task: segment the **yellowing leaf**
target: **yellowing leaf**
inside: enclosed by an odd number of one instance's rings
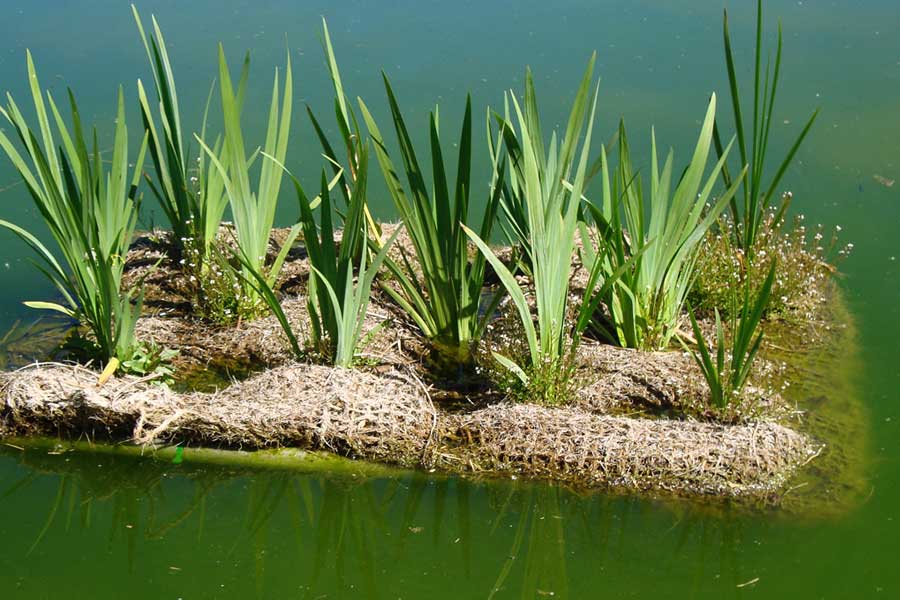
[[[118,358],[112,357],[98,379],[98,386],[102,385],[107,382],[115,372],[119,366],[120,362]]]
[[[29,308],[44,310],[51,310],[59,312],[73,318],[75,317],[75,313],[70,309],[57,303],[40,301],[27,301],[22,303]]]

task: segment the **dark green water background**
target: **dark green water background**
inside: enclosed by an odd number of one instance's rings
[[[693,504],[597,495],[583,498],[552,487],[509,483],[482,484],[408,476],[363,482],[358,478],[223,470],[84,455],[22,455],[11,449],[0,457],[0,598],[285,598],[486,598],[620,598],[827,598],[900,597],[900,433],[898,343],[900,184],[888,188],[872,176],[900,180],[900,8],[894,0],[779,1],[767,3],[767,22],[782,17],[785,30],[784,76],[773,136],[776,151],[817,105],[823,113],[784,184],[809,222],[843,226],[842,237],[856,246],[841,281],[858,328],[861,353],[850,381],[865,404],[868,422],[866,488],[859,503],[835,516],[752,513]],[[331,96],[319,44],[319,16],[327,16],[349,94],[363,96],[381,119],[386,115],[378,69],[386,69],[411,122],[424,124],[429,105],[440,101],[445,139],[454,134],[467,89],[478,113],[501,102],[504,89],[520,88],[526,63],[534,68],[547,124],[561,121],[590,51],[597,49],[602,83],[598,127],[604,139],[624,114],[638,154],[645,153],[651,122],[660,140],[686,158],[710,91],[720,91],[720,115],[726,114],[720,2],[706,0],[557,2],[181,2],[153,0],[139,7],[159,16],[171,48],[186,124],[194,129],[215,70],[215,43],[223,40],[234,63],[249,47],[254,63],[246,123],[260,132],[274,65],[284,63],[285,35],[294,60],[297,117],[288,164],[310,183],[320,166],[317,145],[301,113],[301,99],[327,118]],[[134,79],[150,77],[126,2],[4,1],[0,21],[0,86],[26,104],[24,48],[33,50],[43,84],[61,98],[67,85],[75,88],[84,115],[108,134],[117,83],[125,85],[131,129],[139,127]],[[24,248],[3,232],[0,237],[0,329],[33,316],[20,301],[47,296],[49,288],[29,265]],[[0,217],[31,226],[36,220],[30,201],[5,160],[0,163]],[[741,65],[749,66],[754,2],[732,2],[733,32]],[[297,213],[287,200],[280,214],[285,223]],[[378,215],[391,216],[384,199],[375,201]]]

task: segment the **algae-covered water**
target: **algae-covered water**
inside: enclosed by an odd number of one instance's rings
[[[896,231],[900,218],[900,160],[900,8],[894,0],[837,1],[766,2],[767,22],[784,19],[785,57],[773,146],[776,154],[817,105],[824,111],[785,182],[807,222],[842,226],[841,237],[855,246],[839,280],[855,326],[840,346],[813,358],[793,394],[823,417],[833,442],[843,444],[795,481],[784,510],[749,509],[713,503],[591,495],[517,481],[474,482],[407,473],[362,473],[340,467],[317,471],[217,466],[186,455],[167,460],[3,445],[0,459],[0,598],[284,598],[621,598],[833,598],[900,597],[900,373],[900,285]],[[429,106],[439,101],[446,138],[460,116],[467,89],[478,111],[501,102],[504,89],[521,87],[525,63],[534,68],[547,124],[560,121],[591,50],[596,49],[602,79],[598,126],[605,137],[621,115],[628,119],[635,156],[645,151],[651,122],[661,143],[675,145],[684,160],[711,91],[719,91],[723,115],[727,94],[721,50],[721,3],[704,0],[555,2],[181,2],[154,0],[139,5],[144,14],[157,13],[170,44],[186,123],[197,123],[214,72],[215,42],[222,40],[235,61],[249,47],[254,62],[246,121],[261,126],[274,65],[283,63],[286,45],[294,60],[296,97],[326,116],[331,98],[319,44],[319,16],[327,17],[350,96],[361,95],[383,120],[387,114],[378,69],[385,68],[411,123],[424,123]],[[116,83],[125,85],[132,130],[139,126],[134,79],[150,77],[126,2],[5,1],[0,22],[0,87],[26,102],[24,48],[33,50],[43,82],[61,98],[67,84],[75,88],[85,118],[102,122],[101,147],[113,113]],[[30,264],[24,247],[4,232],[0,236],[0,330],[20,328],[0,338],[3,361],[18,361],[45,333],[46,323],[27,329],[36,316],[20,303],[52,293]],[[7,162],[0,161],[0,217],[31,226],[37,221],[30,202]],[[320,169],[317,145],[299,107],[288,163],[306,181]],[[731,2],[732,31],[741,65],[749,65],[753,22],[753,2]],[[149,201],[145,226],[162,220]],[[287,200],[280,214],[285,223],[297,213]],[[379,217],[391,216],[385,200],[374,207]],[[841,472],[839,480],[819,478],[819,471]]]

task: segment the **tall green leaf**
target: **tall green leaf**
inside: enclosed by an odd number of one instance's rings
[[[732,48],[727,9],[724,13],[723,22],[724,53],[732,103],[732,109],[741,163],[747,166],[747,174],[743,181],[741,207],[735,198],[730,202],[738,245],[752,261],[756,238],[765,221],[778,187],[819,113],[818,108],[813,112],[783,158],[778,162],[774,176],[766,183],[766,167],[770,132],[773,119],[781,67],[783,41],[781,24],[778,25],[777,44],[773,66],[769,56],[764,77],[762,73],[762,0],[757,1],[756,39],[754,66],[753,110],[749,131],[745,125],[737,74]],[[720,158],[725,158],[717,124],[714,134],[715,146]],[[775,223],[780,222],[789,201],[788,195],[776,211]],[[727,187],[733,186],[728,167],[723,167],[721,175]],[[749,147],[746,139],[748,131],[750,139]]]

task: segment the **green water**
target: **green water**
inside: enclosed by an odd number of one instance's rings
[[[845,509],[800,514],[599,495],[582,497],[560,489],[514,482],[489,484],[406,475],[376,479],[242,470],[73,453],[58,455],[5,448],[0,458],[0,598],[215,598],[468,598],[721,597],[822,598],[900,597],[900,456],[898,276],[896,229],[900,221],[900,184],[887,188],[872,177],[900,178],[900,9],[894,0],[767,2],[768,21],[781,16],[787,34],[775,150],[817,105],[824,111],[785,182],[808,221],[843,226],[842,238],[856,245],[840,280],[857,326],[860,355],[827,375],[841,380],[806,383],[809,394],[857,392],[866,421],[857,440],[867,455],[858,502]],[[727,98],[721,54],[721,4],[707,0],[547,2],[193,2],[153,1],[139,7],[160,17],[168,39],[187,123],[196,123],[212,79],[216,41],[223,41],[234,61],[249,47],[255,60],[247,122],[261,121],[274,65],[284,62],[285,34],[294,60],[296,96],[324,115],[331,99],[318,40],[319,16],[327,16],[350,94],[364,96],[379,118],[386,116],[378,69],[389,74],[411,121],[423,123],[430,103],[441,102],[445,136],[460,115],[467,89],[479,111],[502,100],[503,89],[520,87],[525,63],[534,68],[547,124],[560,120],[591,50],[598,49],[602,85],[598,129],[611,133],[619,115],[629,120],[637,154],[646,149],[637,140],[655,123],[659,140],[687,152],[711,90]],[[150,76],[125,2],[5,1],[0,22],[0,87],[25,100],[24,48],[33,49],[44,84],[60,98],[67,84],[76,89],[85,118],[110,122],[117,82],[126,85],[130,121],[138,128],[134,78]],[[24,248],[4,232],[0,237],[0,329],[33,317],[20,302],[51,293],[29,265]],[[36,222],[32,206],[5,160],[0,163],[0,215],[25,225]],[[318,148],[298,109],[290,166],[308,181],[319,170]],[[732,2],[732,25],[742,65],[748,64],[753,22],[752,2]],[[281,212],[285,222],[296,214],[288,201]],[[386,201],[375,212],[389,217]],[[161,220],[148,210],[147,224]]]

